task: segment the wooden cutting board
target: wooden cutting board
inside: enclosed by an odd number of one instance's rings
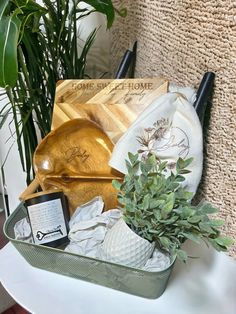
[[[55,100],[52,123],[52,129],[55,129],[63,123],[71,119],[80,118],[92,120],[102,127],[102,128],[109,136],[115,144],[118,140],[136,118],[151,102],[159,96],[167,92],[168,86],[168,82],[162,78],[152,78],[148,79],[131,79],[109,80],[105,79],[93,80],[67,80],[58,82],[56,90]]]

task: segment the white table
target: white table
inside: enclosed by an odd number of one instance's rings
[[[134,296],[107,288],[42,270],[31,267],[11,244],[6,245],[0,252],[0,280],[6,289],[18,303],[32,313],[39,314],[134,314],[236,314],[236,262],[222,253],[217,253],[209,249],[204,246],[200,247],[188,242],[186,246],[189,254],[200,257],[200,259],[190,259],[186,266],[179,262],[176,263],[167,288],[163,295],[159,298],[155,300],[150,300]]]

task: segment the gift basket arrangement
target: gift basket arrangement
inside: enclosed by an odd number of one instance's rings
[[[33,266],[68,276],[88,281],[147,298],[157,298],[164,292],[176,258],[186,262],[188,255],[180,246],[188,239],[198,243],[202,240],[206,241],[219,251],[226,250],[232,242],[229,238],[221,235],[219,228],[223,222],[208,216],[218,211],[210,203],[202,202],[194,207],[191,202],[201,178],[203,157],[202,128],[203,103],[211,91],[214,75],[208,72],[204,77],[197,93],[192,88],[180,88],[172,85],[162,78],[147,79],[97,80],[71,80],[61,81],[57,86],[52,127],[52,131],[41,142],[35,152],[33,164],[37,180],[22,194],[22,202],[6,221],[4,228],[5,234],[25,259]],[[42,192],[36,192],[38,184]]]

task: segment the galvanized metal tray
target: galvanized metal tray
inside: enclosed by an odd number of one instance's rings
[[[171,265],[165,270],[157,272],[150,272],[96,259],[63,251],[62,249],[58,249],[42,246],[21,241],[15,239],[14,228],[16,222],[27,216],[27,211],[22,202],[11,215],[7,219],[4,226],[4,231],[5,235],[29,264],[35,267],[67,276],[83,280],[132,294],[143,297],[153,299],[157,298],[162,295],[167,285],[168,280],[174,264],[174,260],[172,260]]]

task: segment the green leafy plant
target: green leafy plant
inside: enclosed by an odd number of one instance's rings
[[[111,0],[87,0],[83,1],[78,0],[42,0],[42,5],[37,4],[35,0],[1,0],[0,7],[0,86],[5,88],[10,102],[0,111],[0,128],[10,114],[15,125],[17,142],[23,168],[27,174],[27,182],[30,182],[32,175],[31,163],[33,154],[38,143],[37,129],[42,139],[50,130],[56,82],[62,79],[79,79],[85,77],[86,57],[96,35],[96,29],[89,35],[81,52],[77,46],[78,28],[77,21],[96,11],[105,15],[107,19],[107,28],[111,27],[116,13],[125,16],[125,10],[118,11],[113,5]],[[91,6],[89,9],[80,6],[80,2],[84,2]]]
[[[221,235],[219,227],[223,225],[223,221],[209,218],[209,215],[215,213],[219,210],[209,203],[203,202],[196,206],[191,204],[192,193],[186,190],[182,185],[185,180],[184,175],[190,172],[187,168],[192,161],[192,158],[184,160],[179,158],[174,168],[170,170],[167,162],[160,162],[156,156],[151,154],[143,161],[138,160],[139,155],[134,155],[129,152],[129,160],[125,160],[128,172],[125,176],[123,182],[113,180],[113,185],[118,191],[118,198],[119,202],[122,206],[123,218],[129,227],[136,233],[143,238],[151,242],[155,241],[159,248],[177,255],[180,260],[186,261],[188,257],[186,252],[181,249],[181,245],[188,239],[197,243],[203,240],[211,244],[217,251],[226,251],[229,246],[233,243],[232,239]]]

